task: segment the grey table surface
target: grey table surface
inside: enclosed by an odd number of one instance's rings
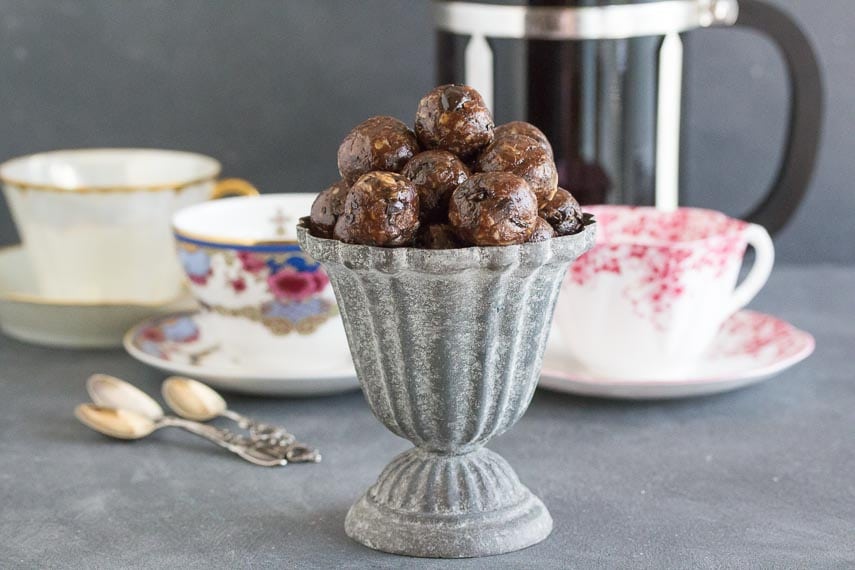
[[[109,440],[75,423],[71,408],[85,399],[83,380],[97,370],[125,377],[154,394],[163,375],[117,351],[58,351],[0,338],[0,568],[396,568],[401,567],[490,568],[835,568],[855,565],[855,268],[825,267],[780,267],[752,307],[784,317],[817,336],[817,350],[810,359],[764,384],[727,394],[688,400],[639,403],[590,399],[539,390],[527,414],[515,428],[492,443],[550,508],[556,527],[545,543],[501,557],[455,561],[411,559],[375,552],[349,540],[342,529],[346,510],[392,457],[409,446],[374,420],[359,392],[304,400],[228,397],[233,409],[287,426],[324,451],[324,463],[272,469],[253,467],[190,435],[169,430],[133,444]]]

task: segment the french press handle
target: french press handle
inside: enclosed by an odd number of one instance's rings
[[[821,73],[816,56],[809,40],[793,20],[784,12],[763,0],[739,0],[739,14],[735,25],[760,31],[774,42],[784,57],[789,79],[791,98],[786,144],[779,168],[771,187],[757,207],[745,217],[748,221],[764,226],[770,233],[775,233],[785,226],[804,197],[816,163],[823,116],[824,94]]]

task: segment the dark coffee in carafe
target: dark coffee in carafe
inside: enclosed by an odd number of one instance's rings
[[[790,126],[781,169],[766,197],[745,217],[774,231],[784,225],[804,195],[815,163],[822,113],[822,90],[818,66],[807,38],[785,13],[760,0],[601,0],[457,1],[439,0],[434,2],[437,37],[438,82],[471,84],[484,94],[498,121],[528,120],[543,130],[552,142],[561,185],[571,190],[583,203],[619,203],[673,208],[682,203],[679,195],[680,129],[682,113],[683,34],[699,27],[739,25],[758,29],[774,41],[786,60],[791,86]]]

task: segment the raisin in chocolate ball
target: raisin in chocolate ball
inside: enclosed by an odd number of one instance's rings
[[[363,175],[351,186],[344,204],[344,211],[337,221],[334,232],[336,238],[349,243],[391,247],[411,244],[419,227],[419,196],[412,182],[400,174],[376,171]]]
[[[422,226],[416,238],[416,246],[429,249],[452,249],[462,247],[453,228],[449,224],[441,223],[435,223]]]
[[[333,238],[340,241],[347,243],[352,243],[350,228],[350,226],[346,221],[343,215],[338,218],[338,219],[334,228],[333,233]]]
[[[331,237],[338,218],[344,211],[344,203],[349,187],[345,181],[341,180],[318,194],[311,207],[310,219],[314,235],[327,238]]]
[[[544,219],[542,217],[538,217],[536,221],[531,235],[528,240],[528,242],[536,242],[547,241],[555,236],[554,228]]]
[[[524,121],[512,121],[496,127],[494,130],[494,138],[495,140],[512,135],[522,135],[527,136],[537,141],[540,147],[547,151],[553,157],[553,149],[547,137],[542,131],[532,124]]]
[[[451,194],[457,186],[468,178],[469,170],[455,155],[447,151],[439,150],[433,150],[419,153],[405,165],[402,174],[413,182],[419,194],[421,219],[427,221],[443,222],[447,219],[448,205]]]
[[[526,181],[514,174],[503,172],[491,172],[473,175],[452,193],[449,210],[449,220],[458,236],[470,244],[488,246],[517,244],[526,242],[532,233],[537,217],[537,199]]]
[[[527,181],[541,203],[548,201],[554,194],[557,188],[557,171],[552,158],[540,145],[536,140],[524,135],[507,135],[496,140],[484,150],[478,161],[478,169],[483,172],[508,172],[518,175]]]
[[[419,142],[424,149],[442,149],[453,153],[464,160],[474,156],[493,140],[493,119],[480,94],[469,86],[448,84],[437,87],[422,98],[418,107],[415,120],[415,131]]]
[[[419,150],[415,135],[403,122],[388,116],[374,116],[361,123],[349,132],[340,145],[337,156],[339,172],[344,180],[351,184],[362,175],[372,171],[400,172],[403,167]]]
[[[574,198],[570,192],[562,188],[558,188],[554,196],[549,200],[541,205],[540,214],[553,228],[558,236],[575,233],[581,229],[582,225],[582,212],[578,201]]]

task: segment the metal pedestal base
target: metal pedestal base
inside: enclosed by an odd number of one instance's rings
[[[444,455],[415,448],[396,457],[386,468],[377,481],[349,510],[345,524],[346,533],[355,540],[374,549],[392,553],[421,557],[458,558],[494,555],[522,549],[544,540],[552,531],[552,519],[542,502],[523,485],[507,462],[498,454],[483,448],[461,455]]]

